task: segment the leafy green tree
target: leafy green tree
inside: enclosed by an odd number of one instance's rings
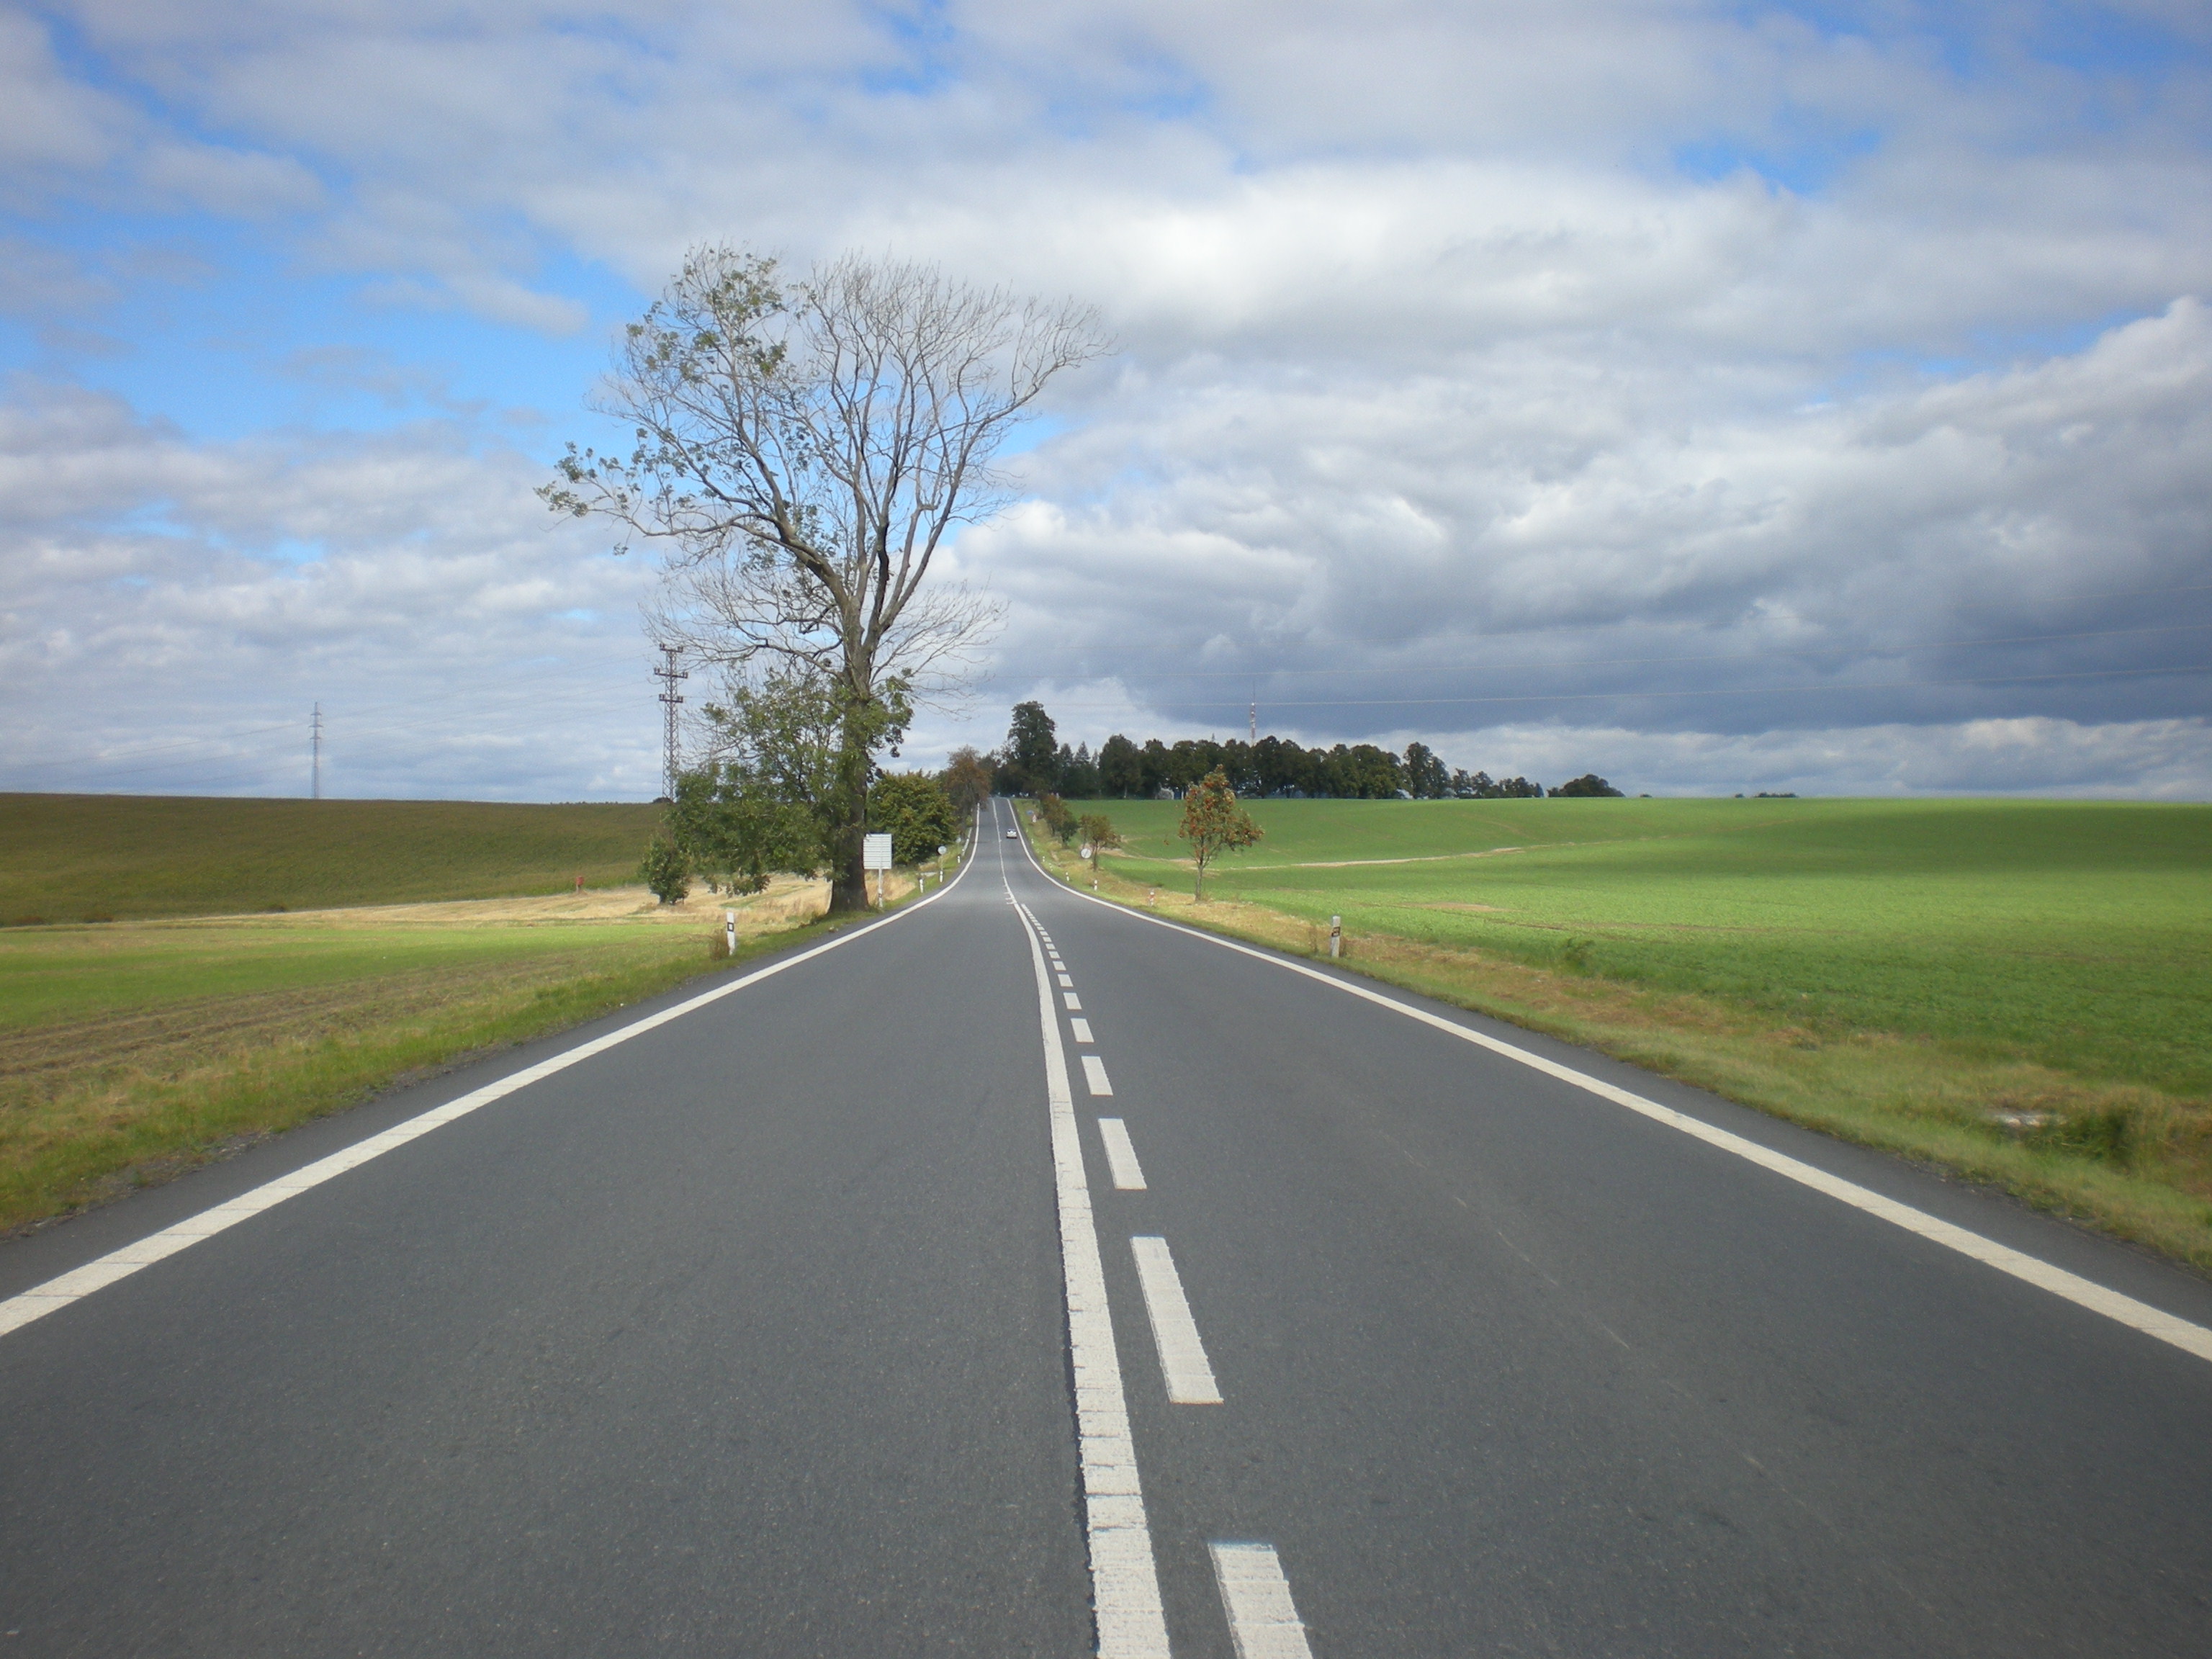
[[[970,746],[954,750],[939,781],[962,823],[971,823],[978,808],[992,796],[994,786],[993,769],[989,761]]]
[[[1059,792],[1065,797],[1081,799],[1094,798],[1101,793],[1101,781],[1097,765],[1085,744],[1079,743],[1072,753],[1063,743],[1059,754]]]
[[[1173,764],[1168,747],[1159,738],[1151,738],[1145,743],[1139,757],[1140,793],[1146,799],[1153,798],[1163,787],[1170,787]]]
[[[957,835],[955,809],[951,799],[935,778],[918,772],[880,776],[871,793],[869,827],[891,834],[894,861],[900,864],[917,865],[935,858],[939,847],[950,845]]]
[[[1405,752],[1404,763],[1405,787],[1414,798],[1431,799],[1445,798],[1451,791],[1451,777],[1446,764],[1425,745],[1417,741],[1409,744]]]
[[[1102,745],[1096,760],[1103,792],[1125,799],[1144,793],[1143,770],[1137,746],[1127,737],[1118,733],[1109,737]]]
[[[670,822],[672,836],[696,868],[725,874],[735,890],[760,890],[772,871],[812,876],[836,866],[845,809],[842,744],[850,727],[837,683],[803,670],[786,670],[730,681],[720,702],[705,706],[713,757],[680,777]]]
[[[1224,773],[1218,768],[1192,786],[1185,796],[1179,835],[1190,844],[1196,869],[1194,900],[1203,902],[1203,883],[1206,869],[1223,854],[1249,847],[1261,839],[1263,832],[1240,805]]]
[[[726,763],[716,761],[680,775],[670,821],[672,836],[694,871],[731,894],[762,891],[774,871],[812,876],[821,869],[824,855],[820,821],[806,805],[775,799]]]
[[[1048,792],[1038,796],[1038,816],[1048,830],[1064,845],[1071,843],[1078,831],[1079,819],[1057,794]]]
[[[1121,847],[1123,839],[1109,817],[1103,814],[1085,814],[1079,818],[1079,831],[1081,840],[1098,852]]]
[[[1056,726],[1041,702],[1030,701],[1015,706],[1005,752],[1005,764],[1019,793],[1040,794],[1054,787],[1058,781],[1058,749],[1055,739]]]
[[[1571,780],[1548,791],[1552,797],[1597,797],[1622,798],[1623,792],[1609,784],[1606,780],[1593,773]]]
[[[659,834],[648,842],[641,872],[649,889],[662,904],[679,904],[688,896],[690,872],[690,860],[672,834]]]

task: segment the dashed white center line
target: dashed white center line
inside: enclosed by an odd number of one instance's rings
[[[1131,1243],[1170,1401],[1174,1403],[1216,1404],[1223,1402],[1166,1242],[1158,1237],[1136,1237]]]
[[[1110,1096],[1114,1093],[1102,1059],[1096,1055],[1086,1054],[1080,1058],[1091,1094],[1094,1096]]]
[[[1310,1659],[1310,1650],[1273,1547],[1259,1542],[1215,1542],[1210,1546],[1216,1575],[1238,1659]]]
[[[1073,984],[1072,977],[1068,974],[1062,972],[1055,975],[1059,986],[1063,989],[1072,988]]]
[[[1074,1040],[1079,1043],[1088,1044],[1095,1041],[1086,1018],[1078,1018],[1071,1020],[1070,1024]]]
[[[1082,1006],[1077,994],[1072,991],[1063,992],[1063,997],[1066,1008],[1070,1011],[1076,1011],[1080,1009]]]
[[[1099,1659],[1169,1659],[1170,1650],[1117,1355],[1087,1179],[1057,1022],[1052,1014],[1042,955],[1033,948],[1044,1048],[1069,1343]],[[1027,926],[1034,921],[1018,904]]]
[[[1098,1125],[1114,1182],[1118,1190],[1139,1191],[1146,1189],[1146,1183],[1123,1120],[1116,1118],[1100,1118]]]

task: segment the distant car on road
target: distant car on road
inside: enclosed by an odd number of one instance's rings
[[[1018,835],[1017,830],[1010,829],[1005,832],[1005,839],[1018,839]]]

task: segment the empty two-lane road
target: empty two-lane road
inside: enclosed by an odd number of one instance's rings
[[[1,1252],[0,1654],[2197,1654],[2212,1641],[2212,1364],[2185,1346],[2212,1314],[2199,1281],[2003,1204],[1579,1052],[1404,999],[1449,1031],[1284,965],[1097,904],[1036,872],[999,802],[964,874],[939,898],[641,1030],[633,1009],[586,1033],[364,1108]],[[2118,1317],[1944,1243],[1945,1224],[2116,1292]],[[1778,1171],[1791,1159],[1877,1196],[1861,1203]],[[1686,1115],[1639,1113],[1576,1082],[1568,1069]],[[1455,1031],[1504,1036],[1554,1071],[1474,1045]],[[2185,1321],[2182,1346],[2125,1322]]]

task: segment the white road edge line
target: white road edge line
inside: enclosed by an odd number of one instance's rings
[[[1067,1070],[1046,965],[1027,908],[1016,901],[1035,968],[1043,1045],[1086,1532],[1100,1659],[1169,1659],[1170,1648],[1153,1550],[1143,1499]]]
[[[1179,1404],[1219,1404],[1223,1401],[1167,1243],[1158,1237],[1136,1237],[1130,1240],[1170,1401]]]
[[[1115,1188],[1126,1191],[1147,1190],[1145,1178],[1123,1120],[1117,1118],[1099,1118],[1097,1123]]]
[[[1097,1055],[1086,1054],[1080,1057],[1089,1091],[1093,1097],[1109,1097],[1114,1093],[1103,1060]]]
[[[319,1185],[539,1081],[726,997],[885,927],[939,899],[958,884],[975,860],[972,856],[951,880],[935,892],[886,916],[777,961],[675,1006],[557,1054],[409,1120],[0,1302],[1,1337]]]
[[[1214,1542],[1209,1545],[1218,1583],[1238,1659],[1310,1659],[1310,1649],[1273,1547],[1261,1542]]]
[[[1145,914],[1055,882],[1068,895],[1127,916],[1243,955],[1385,1008],[1575,1086],[2095,1313],[2206,1361],[2212,1361],[2212,1330],[2063,1269],[1635,1093],[1366,988],[1249,946]],[[1054,880],[1030,853],[1030,861],[1045,880]]]

